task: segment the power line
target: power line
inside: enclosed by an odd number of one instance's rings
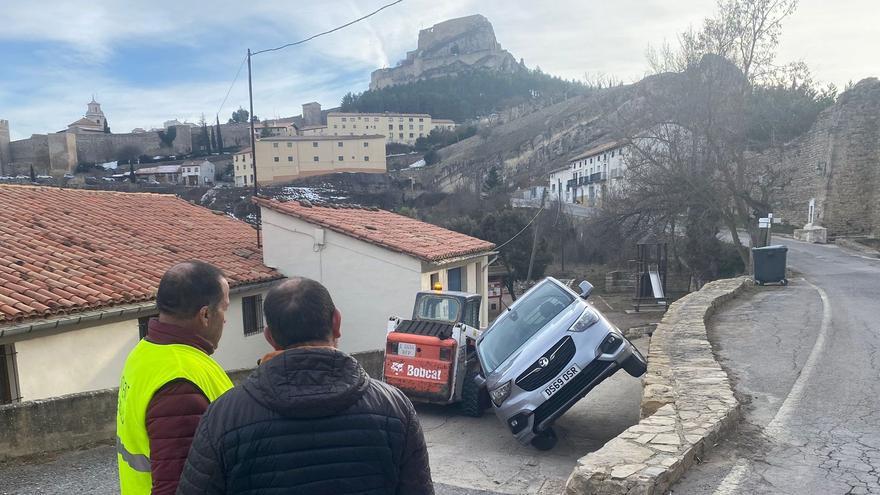
[[[511,238],[505,242],[498,246],[493,249],[499,250],[503,247],[511,242],[524,232],[535,220],[545,207],[542,205],[538,212],[535,215],[523,228],[523,229]]]
[[[225,96],[216,113],[217,117],[218,116],[226,102],[240,74],[243,67],[247,60],[247,56],[245,56],[242,61],[231,84],[230,85]]]
[[[292,46],[298,45],[304,43],[321,36],[332,33],[366,19],[385,9],[402,2],[404,0],[396,0],[394,2],[384,5],[378,9],[364,16],[332,29],[321,33],[316,34],[308,38],[295,42],[283,45],[278,47],[252,52],[251,56],[267,52],[280,50]]]

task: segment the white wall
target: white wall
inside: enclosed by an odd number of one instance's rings
[[[139,339],[137,319],[101,325],[23,341],[15,342],[17,369],[22,400],[34,400],[87,391],[118,387],[122,368],[127,355]]]
[[[15,342],[17,370],[22,400],[28,401],[81,392],[117,387],[126,357],[139,340],[138,319],[124,321],[73,330],[53,335]],[[256,367],[256,361],[272,349],[260,333],[246,337],[243,330],[242,297],[266,293],[265,289],[261,291],[251,291],[232,295],[226,317],[226,325],[218,349],[213,356],[225,370],[230,370]]]
[[[392,315],[410,317],[416,292],[422,289],[420,260],[326,229],[321,229],[304,221],[264,208],[262,212],[264,243],[263,247],[264,265],[276,268],[287,277],[302,276],[317,280],[327,287],[342,316],[342,337],[339,344],[341,351],[350,352],[384,349],[387,320]],[[317,231],[323,231],[324,247],[316,245]]]
[[[246,297],[261,294],[264,301],[267,290],[258,291],[251,291],[234,294],[230,296],[230,305],[226,315],[226,324],[218,348],[213,355],[214,359],[226,370],[231,370],[249,368],[254,368],[258,359],[272,350],[271,346],[266,342],[261,330],[258,334],[244,336],[244,330],[242,298]],[[262,313],[262,306],[257,309]]]

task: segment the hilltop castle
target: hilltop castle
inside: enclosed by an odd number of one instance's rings
[[[417,50],[408,52],[406,58],[393,68],[378,69],[371,74],[370,90],[374,90],[424,79],[453,75],[477,68],[508,72],[519,71],[522,67],[509,52],[503,49],[497,41],[491,23],[483,15],[472,15],[439,23],[430,28],[420,31]]]

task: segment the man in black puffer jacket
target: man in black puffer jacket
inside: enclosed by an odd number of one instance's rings
[[[267,327],[264,335],[276,351],[267,355],[243,385],[236,387],[211,404],[199,425],[180,480],[178,494],[237,493],[262,494],[434,494],[424,437],[411,402],[396,388],[370,378],[356,360],[336,349],[342,319],[326,288],[312,280],[296,277],[269,290],[264,305]]]

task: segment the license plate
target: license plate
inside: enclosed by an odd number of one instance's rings
[[[415,357],[417,348],[416,349],[416,344],[411,343],[407,343],[399,342],[398,345],[398,350],[397,354],[402,356],[411,357]]]
[[[544,397],[548,399],[564,387],[563,386],[580,373],[581,369],[577,365],[573,365],[566,370],[554,380],[547,385],[543,391]]]

